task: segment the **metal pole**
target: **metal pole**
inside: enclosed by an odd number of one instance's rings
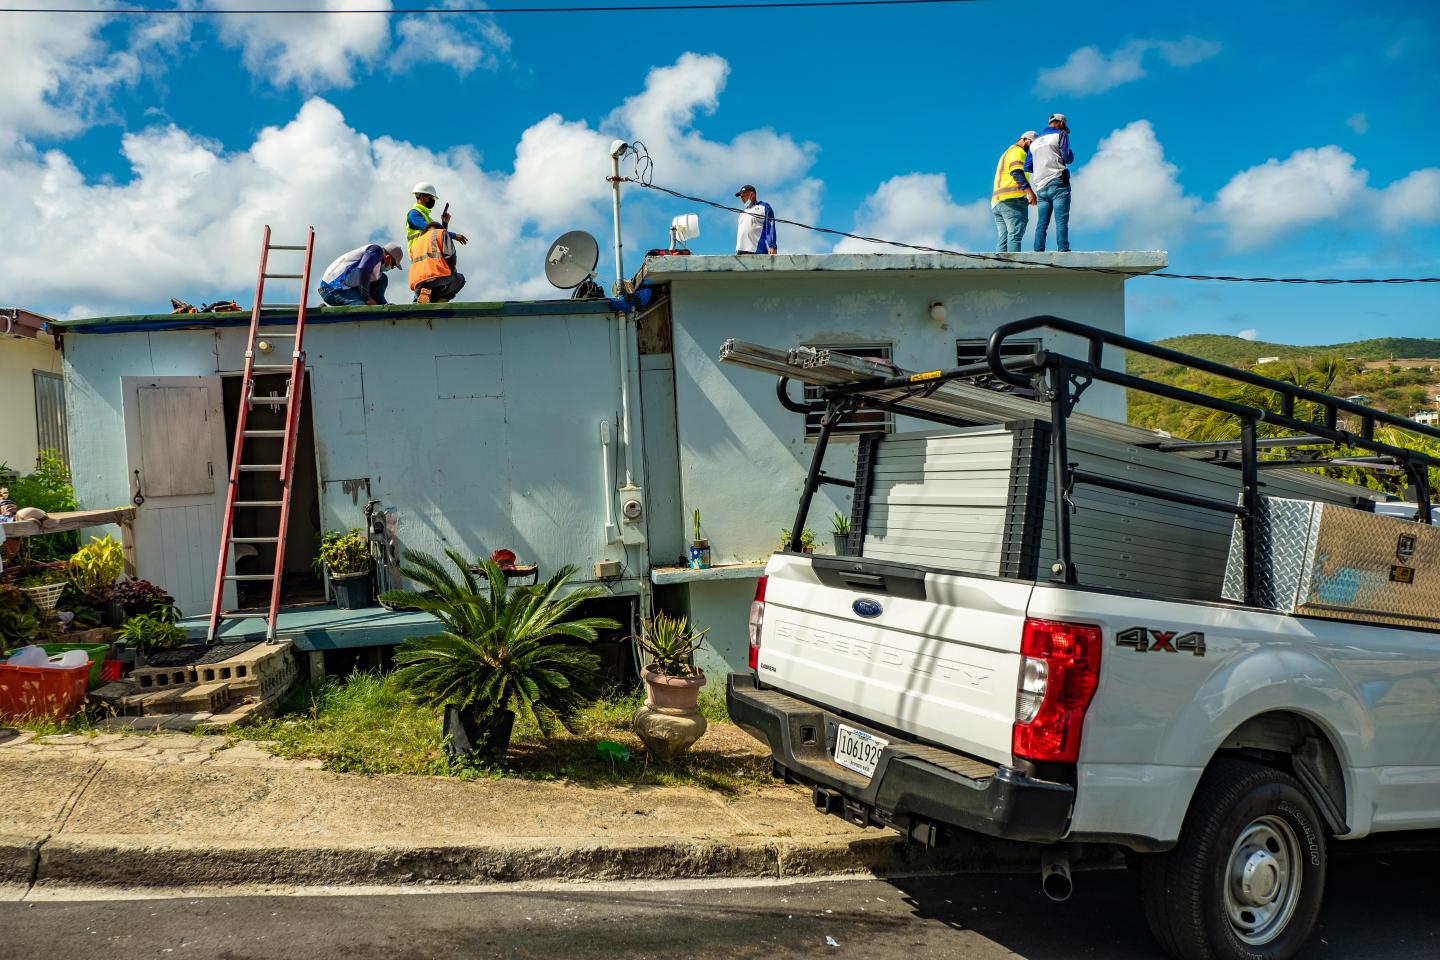
[[[844,401],[831,401],[822,416],[820,433],[817,438],[810,468],[802,493],[787,548],[793,552],[800,552],[804,527],[813,498],[820,482],[820,477],[823,471],[823,462],[832,430],[851,405]]]
[[[1241,418],[1242,488],[1242,507],[1241,522],[1243,534],[1244,602],[1254,607],[1258,601],[1258,570],[1257,566],[1260,504],[1255,419]]]
[[[1066,492],[1069,479],[1067,421],[1070,410],[1069,378],[1067,369],[1062,364],[1052,363],[1049,374],[1051,393],[1051,448],[1053,496],[1053,508],[1055,512],[1056,559],[1051,570],[1052,578],[1064,583],[1076,583],[1071,550],[1070,525]]]
[[[617,325],[621,407],[618,430],[624,459],[625,486],[634,486],[634,461],[631,444],[629,340],[630,336],[628,312],[621,312]],[[623,263],[623,246],[621,234],[621,192],[620,159],[630,148],[625,141],[616,140],[612,143],[610,152],[612,171],[609,180],[612,186],[613,212],[613,237],[617,279],[616,296],[623,299],[627,294],[625,273]]]
[[[611,155],[612,167],[611,177],[613,205],[613,239],[617,281],[616,296],[625,295],[625,274],[623,263],[621,229],[621,179],[619,165],[620,159],[628,149],[628,145],[618,141],[612,147]]]

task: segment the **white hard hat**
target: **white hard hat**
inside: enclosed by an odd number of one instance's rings
[[[404,252],[398,243],[391,242],[383,245],[384,252],[390,255],[398,267],[404,260]]]
[[[422,181],[415,184],[411,192],[414,194],[423,194],[438,197],[438,192],[436,188],[432,183],[426,181]]]

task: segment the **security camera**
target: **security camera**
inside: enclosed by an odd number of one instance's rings
[[[614,159],[619,159],[628,151],[629,145],[627,141],[616,139],[611,145],[610,156]]]

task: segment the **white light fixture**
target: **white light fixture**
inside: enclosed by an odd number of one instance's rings
[[[942,324],[946,321],[948,314],[947,309],[943,301],[936,300],[929,303],[929,315],[932,320],[937,323]]]
[[[259,350],[263,353],[269,353],[272,349],[272,344],[267,340],[260,340],[257,345]]]

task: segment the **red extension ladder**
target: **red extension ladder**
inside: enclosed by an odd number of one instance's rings
[[[291,503],[293,473],[305,374],[303,340],[315,231],[309,227],[304,245],[271,244],[271,227],[264,227],[255,294],[245,353],[241,401],[238,411],[207,641],[210,645],[219,642],[219,625],[225,619],[266,618],[266,639],[274,642],[281,592],[286,533]],[[265,329],[263,340],[294,340],[288,364],[264,364],[256,363],[266,280],[300,280],[299,304],[276,304],[268,309],[295,309],[294,330]],[[224,611],[222,607],[225,584],[230,581],[271,581],[268,611]],[[233,544],[274,544],[274,563],[270,573],[227,574]],[[280,500],[238,500],[240,475],[246,472],[279,474]],[[274,536],[237,537],[232,534],[237,509],[278,512]],[[246,427],[250,408],[257,405],[285,406],[284,430],[253,430]],[[284,396],[260,397],[255,395],[255,374],[289,372]],[[303,264],[299,273],[268,273],[271,251],[303,252]],[[262,449],[271,450],[276,439],[281,440],[278,457],[272,453],[261,458],[262,462],[246,462],[244,455],[250,440],[263,440]]]

